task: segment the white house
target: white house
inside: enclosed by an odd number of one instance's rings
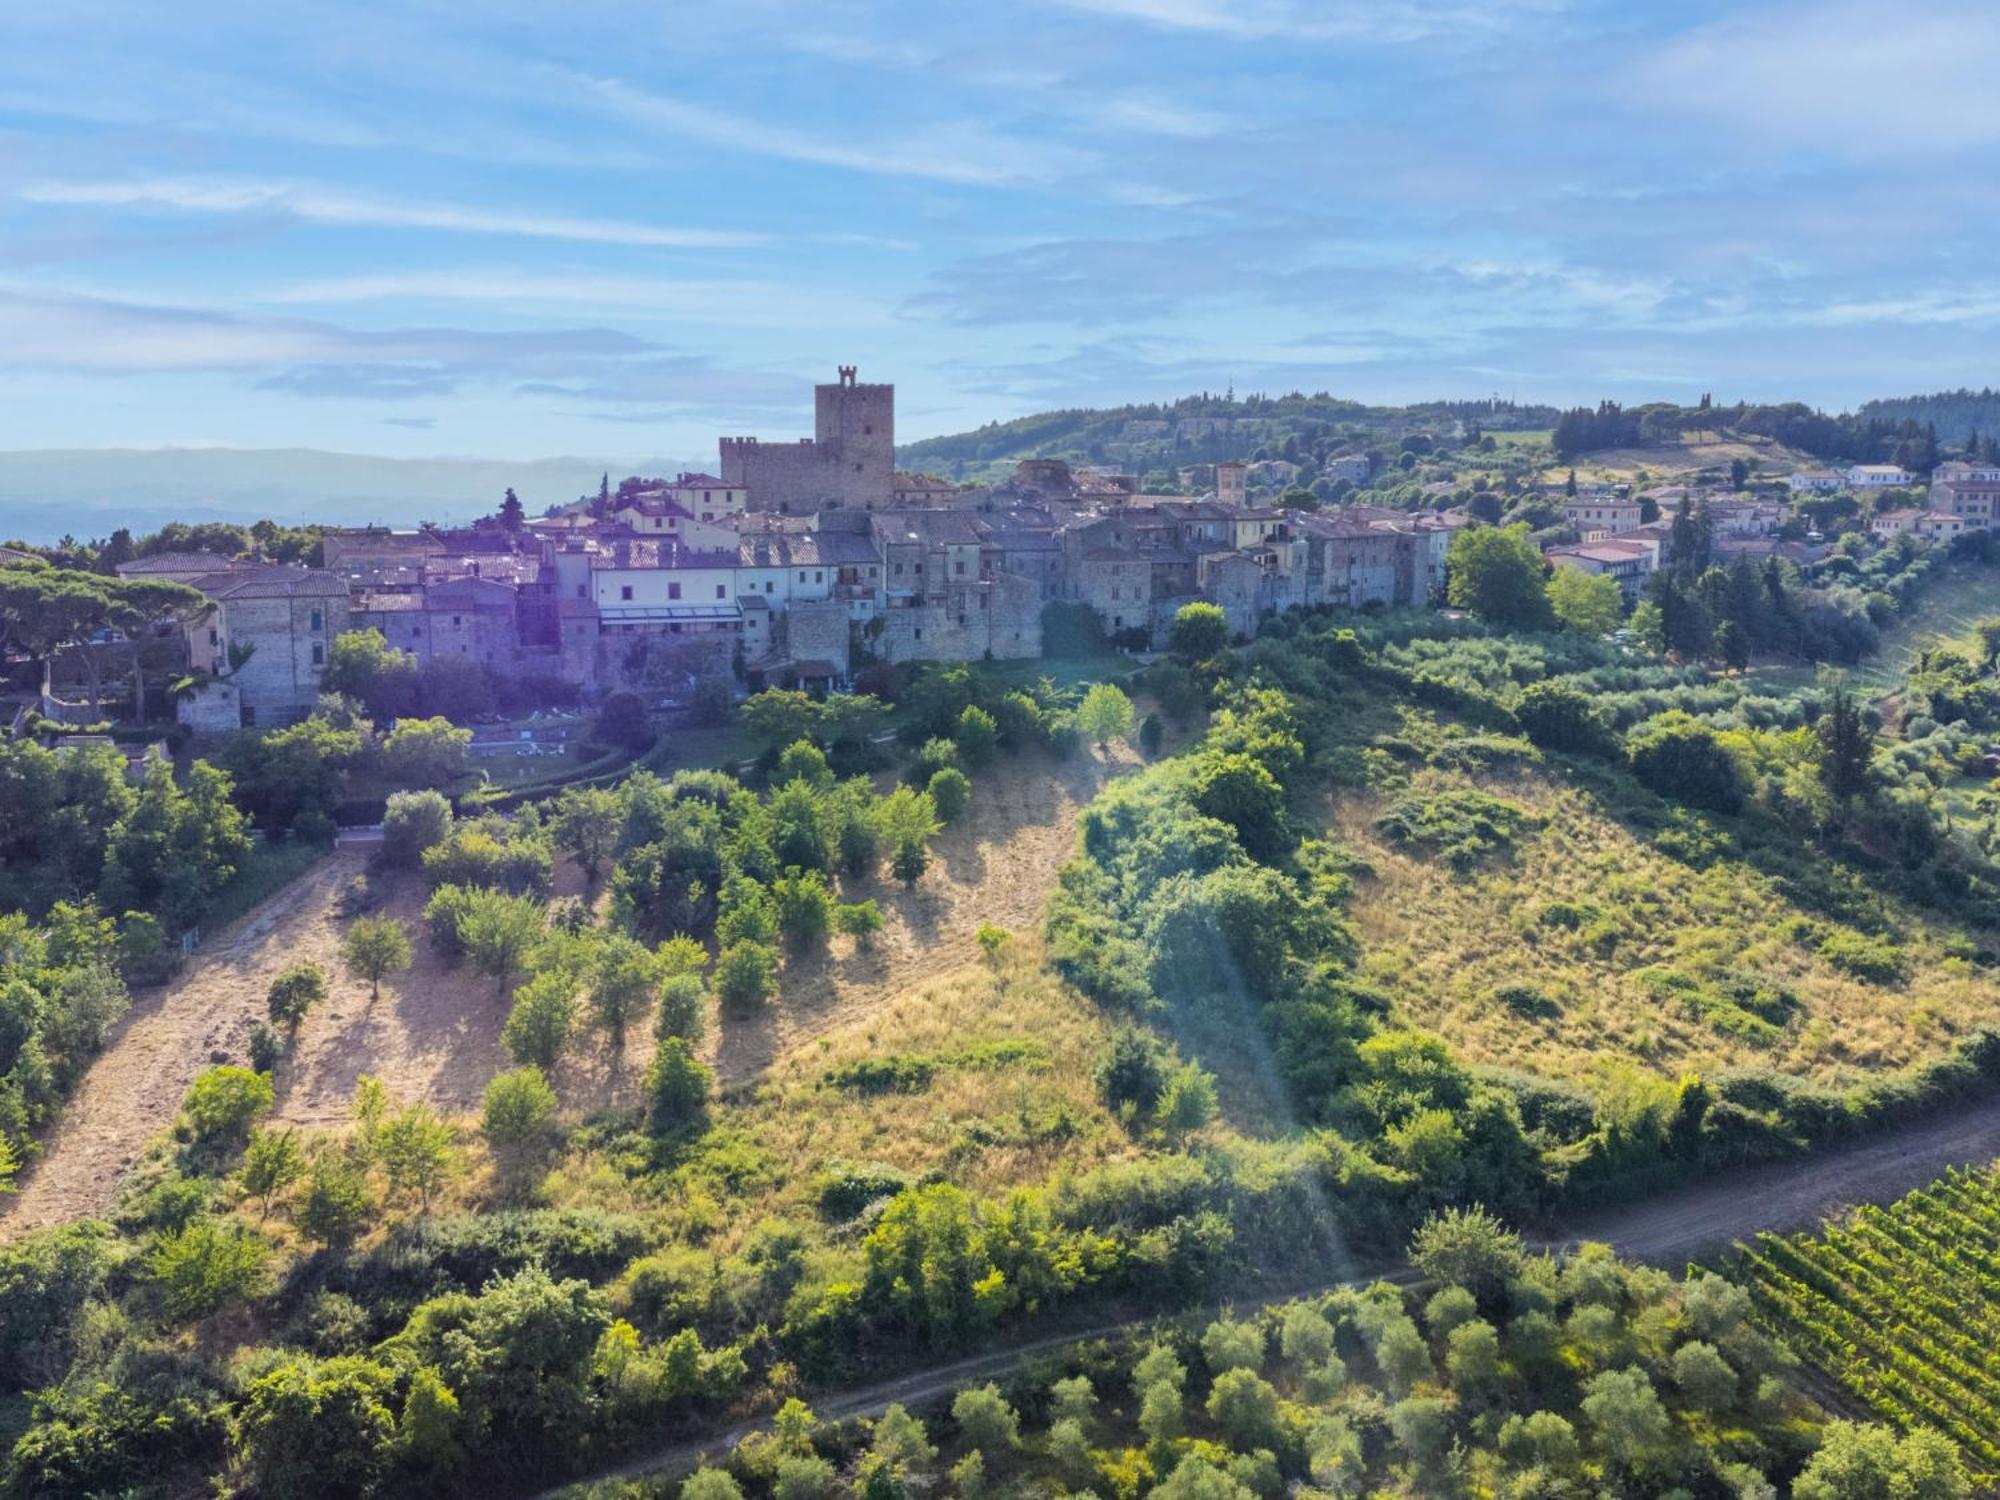
[[[1863,464],[1850,467],[1845,473],[1846,484],[1855,489],[1879,489],[1906,486],[1912,483],[1912,476],[1898,465]]]
[[[1797,471],[1787,477],[1787,484],[1792,493],[1834,493],[1847,486],[1848,480],[1839,472],[1827,469]]]

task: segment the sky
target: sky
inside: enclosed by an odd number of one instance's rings
[[[1995,383],[2000,313],[2000,8],[1985,0],[1791,0],[1663,5],[1606,0],[1009,0],[1002,4],[629,0],[19,1],[0,10],[0,448],[219,445],[500,458],[633,453],[712,459],[718,432],[790,437],[810,431],[810,387],[844,362],[898,386],[898,435],[906,440],[1054,407],[1161,399],[1199,390],[1322,391],[1380,403],[1424,398],[1804,400],[1836,410],[1875,396]]]

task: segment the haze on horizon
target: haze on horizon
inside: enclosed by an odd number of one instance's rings
[[[2000,21],[1968,0],[1760,0],[1663,8],[1608,0],[1033,0],[980,13],[906,3],[753,0],[731,7],[580,3],[189,5],[73,0],[0,17],[0,449],[220,444],[391,455],[711,454],[718,432],[805,433],[812,385],[843,361],[899,386],[899,435],[911,439],[1049,407],[1114,404],[1207,389],[1326,390],[1374,402],[1497,394],[1526,400],[1799,399],[1841,408],[1875,396],[1993,382],[1996,201],[1982,189],[2000,152]]]

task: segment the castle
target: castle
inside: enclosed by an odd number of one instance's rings
[[[815,386],[815,437],[791,443],[763,443],[754,437],[724,437],[719,442],[720,477],[726,484],[747,490],[750,509],[804,515],[837,505],[869,510],[887,507],[893,499],[895,482],[894,423],[894,385],[858,383],[856,366],[839,366],[837,383]]]

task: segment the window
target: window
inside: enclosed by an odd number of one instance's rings
[[[309,623],[309,629],[313,632],[320,632],[323,628],[323,619],[321,611],[315,610],[310,612]]]
[[[954,563],[954,572],[956,575],[963,576],[965,572],[965,565],[963,561],[959,560]]]
[[[680,599],[682,595],[681,586],[680,582],[670,582],[668,585],[668,597],[671,601]]]
[[[720,583],[715,586],[715,597],[719,600],[726,599],[726,587]]]
[[[764,593],[768,595],[774,593],[774,581],[767,579],[764,583]]]
[[[325,649],[323,644],[315,643],[312,648],[312,663],[316,666],[323,665],[325,660]]]
[[[453,615],[451,622],[454,627],[460,626],[462,622],[462,617],[458,615]]]
[[[815,570],[813,576],[814,583],[820,583],[824,581],[824,570]]]
[[[585,584],[578,584],[576,590],[576,596],[580,599],[587,597]]]
[[[915,627],[913,630],[913,639],[921,641],[922,637],[922,627]]]
[[[630,585],[621,586],[620,593],[621,600],[628,601],[633,600],[633,587]]]
[[[806,574],[804,570],[799,570],[798,581],[802,583],[806,581]]]

